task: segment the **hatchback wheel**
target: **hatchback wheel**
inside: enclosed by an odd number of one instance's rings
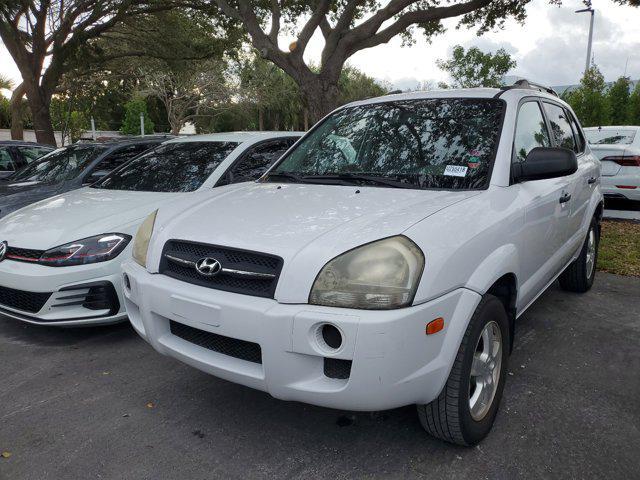
[[[474,445],[484,438],[490,431],[494,421],[502,395],[507,367],[509,339],[508,317],[502,302],[494,296],[487,293],[479,304],[467,328],[448,379],[445,386],[437,399],[427,405],[418,405],[418,411],[421,424],[429,434],[449,442],[464,445]]]

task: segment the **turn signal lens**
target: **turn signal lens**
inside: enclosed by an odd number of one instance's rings
[[[426,333],[427,335],[431,335],[440,332],[444,327],[444,318],[440,317],[433,320],[426,325]]]

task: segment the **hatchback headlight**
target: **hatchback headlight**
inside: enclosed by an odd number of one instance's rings
[[[137,263],[146,268],[146,261],[149,244],[153,231],[158,210],[156,210],[149,215],[139,227],[135,236],[132,249],[132,257]]]
[[[308,303],[319,305],[363,309],[391,309],[405,307],[412,303],[424,266],[424,255],[418,246],[405,236],[395,236],[367,244],[349,251],[328,262],[319,273],[312,287]]]
[[[80,265],[101,262],[110,260],[118,256],[124,249],[131,239],[130,235],[118,233],[106,233],[65,244],[48,250],[42,254],[38,261],[39,264],[50,266],[58,267]]]

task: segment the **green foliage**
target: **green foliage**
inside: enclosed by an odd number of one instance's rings
[[[342,71],[339,82],[340,95],[339,100],[340,104],[345,104],[350,102],[383,95],[387,93],[390,89],[388,85],[382,85],[372,78],[353,67],[349,66],[345,66]]]
[[[453,81],[451,85],[444,84],[440,86],[454,88],[497,87],[502,86],[502,79],[510,70],[516,66],[516,61],[503,49],[497,50],[495,54],[483,52],[476,47],[471,47],[466,51],[461,45],[456,45],[453,50],[451,59],[445,60],[437,60],[438,67],[445,71],[452,77]]]
[[[5,129],[10,128],[11,121],[10,106],[10,100],[0,94],[0,128]]]
[[[638,81],[630,97],[629,107],[628,112],[628,119],[627,123],[630,125],[640,125],[640,81]]]
[[[597,66],[593,65],[590,69],[586,71],[580,83],[580,87],[564,95],[564,99],[570,104],[580,121],[584,127],[610,125],[610,108],[607,95],[605,94],[606,86],[603,76]]]
[[[609,105],[610,117],[609,121],[613,125],[625,125],[629,119],[630,105],[630,89],[631,83],[629,77],[622,76],[617,80],[614,83],[607,92],[607,100]]]
[[[50,109],[52,120],[52,124],[54,129],[62,132],[64,138],[71,143],[78,141],[82,136],[84,132],[90,129],[90,119],[84,111],[75,110],[72,101],[58,97],[54,97],[51,102]]]
[[[140,135],[140,115],[144,113],[144,128],[145,134],[150,134],[154,132],[154,124],[148,115],[146,102],[141,98],[135,98],[125,103],[125,113],[120,132],[124,134],[135,135]]]

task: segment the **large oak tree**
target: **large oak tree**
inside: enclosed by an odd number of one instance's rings
[[[162,0],[149,1],[119,0],[6,0],[0,3],[0,38],[11,55],[19,70],[22,78],[20,88],[26,95],[31,110],[36,137],[39,142],[56,145],[51,119],[50,106],[52,97],[62,76],[69,67],[72,59],[87,42],[102,35],[125,18],[168,8],[170,4]]]

